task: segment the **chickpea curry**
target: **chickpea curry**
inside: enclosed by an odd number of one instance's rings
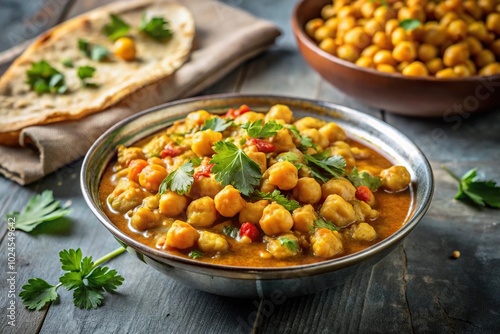
[[[229,109],[225,115],[215,115],[203,110],[193,111],[182,121],[177,121],[169,128],[130,147],[119,146],[116,160],[108,166],[100,184],[100,199],[107,215],[119,229],[136,240],[151,247],[179,256],[192,258],[202,262],[236,266],[257,267],[290,266],[318,262],[358,252],[390,236],[404,224],[412,203],[411,177],[405,166],[394,166],[378,152],[349,138],[339,124],[312,117],[295,119],[292,111],[287,105],[273,105],[266,113],[252,111],[246,104],[237,109]]]

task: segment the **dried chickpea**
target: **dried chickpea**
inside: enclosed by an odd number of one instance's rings
[[[395,18],[395,13],[390,9],[386,6],[381,6],[374,10],[373,17],[382,24],[384,24],[390,19]]]
[[[368,19],[373,17],[374,11],[375,13],[376,6],[374,2],[366,2],[362,4],[360,8],[360,12],[363,17]]]
[[[373,57],[378,50],[379,52],[380,48],[376,45],[370,45],[361,52],[361,57],[368,57],[373,58]],[[500,46],[500,43],[499,44]]]
[[[480,52],[480,53],[476,55],[474,59],[476,64],[479,68],[483,68],[487,65],[495,62],[495,56],[492,51],[488,50],[489,49],[485,49]]]
[[[481,41],[486,42],[484,41],[488,41],[489,38],[487,29],[484,23],[482,22],[477,21],[470,24],[467,31],[469,36],[471,36],[475,37]]]
[[[381,49],[390,50],[392,50],[393,45],[392,44],[390,36],[384,32],[380,31],[381,32],[376,32],[374,36],[372,38],[372,43],[377,46]]]
[[[443,55],[443,62],[445,65],[450,67],[465,63],[465,62],[469,57],[469,53],[468,49],[467,44],[463,43],[458,43],[450,46],[446,49]]]
[[[427,62],[437,57],[438,53],[438,50],[434,45],[430,44],[422,43],[424,44],[419,45],[417,52],[418,55],[418,59],[424,62]]]
[[[354,17],[347,17],[343,18],[339,18],[337,30],[338,32],[342,32],[344,33],[349,30],[355,27],[357,23]]]
[[[478,0],[478,5],[482,10],[483,12],[487,14],[492,12],[495,8],[495,0]]]
[[[354,63],[357,65],[363,67],[370,68],[374,68],[374,64],[375,65],[372,58],[367,56],[362,56]]]
[[[495,63],[491,63],[482,68],[479,72],[480,75],[485,76],[500,74],[500,63],[496,62]]]
[[[337,49],[337,56],[342,59],[352,62],[355,62],[359,57],[359,53],[358,49],[353,46],[348,44],[343,44],[345,45],[340,45]]]
[[[482,14],[482,10],[478,5],[476,1],[472,0],[466,0],[468,1],[464,1],[463,6],[464,10],[476,20],[480,19],[480,18]]]
[[[305,28],[306,33],[311,37],[314,37],[317,30],[324,24],[324,20],[320,18],[316,18],[307,22]]]
[[[352,6],[343,6],[345,7],[341,7],[337,12],[337,17],[341,18],[350,17],[357,18],[356,11]]]
[[[337,17],[332,17],[330,18],[324,22],[324,25],[336,31],[337,31],[338,26],[338,22],[339,22]]]
[[[500,58],[500,39],[496,39],[490,46],[490,49],[493,53],[495,56]]]
[[[380,50],[374,55],[373,60],[376,65],[383,64],[394,66],[396,65],[396,63],[392,55],[392,52],[388,50]]]
[[[447,34],[446,36],[446,31],[443,27],[437,26],[432,26],[430,27],[425,29],[424,38],[424,42],[430,44],[437,46],[442,45],[446,40]]]
[[[439,21],[439,24],[444,27],[447,28],[450,24],[453,21],[458,19],[459,17],[457,13],[452,11],[451,12],[447,12]]]
[[[406,19],[415,19],[424,22],[426,18],[426,15],[424,10],[421,5],[416,5],[414,6],[406,7],[402,7],[398,12],[398,20],[402,21]]]
[[[400,62],[396,67],[397,72],[402,72],[404,68],[410,64],[410,62],[406,61],[402,61],[404,62]]]
[[[397,46],[397,44],[398,44],[403,41],[409,41],[409,37],[406,32],[402,27],[398,27],[393,31],[391,35],[391,39],[392,45]]]
[[[428,70],[424,64],[419,61],[415,61],[411,63],[408,66],[403,69],[402,74],[406,76],[428,76]]]
[[[457,76],[454,71],[453,68],[446,68],[437,72],[435,76],[437,77],[435,78],[456,78]]]
[[[475,37],[471,36],[469,36],[464,39],[464,42],[467,44],[470,55],[476,55],[480,53],[483,49],[482,43]]]
[[[319,42],[329,37],[331,38],[336,36],[336,31],[333,29],[329,27],[323,25],[316,29],[316,30],[314,33],[314,37],[317,42]]]
[[[458,77],[470,77],[472,74],[468,66],[464,64],[460,64],[453,67],[453,70],[457,76]]]
[[[322,18],[326,20],[332,17],[336,14],[335,11],[335,7],[334,9],[333,5],[326,5],[322,8],[321,13]]]
[[[349,31],[344,35],[344,42],[353,46],[359,49],[363,49],[369,45],[370,45],[371,40],[369,36],[364,32],[363,28],[359,27],[355,27]]]
[[[399,26],[399,20],[397,19],[390,19],[385,25],[385,33],[388,35],[392,35],[392,34]]]
[[[472,75],[473,75],[477,74],[477,70],[476,66],[472,60],[468,59],[465,63],[464,65],[468,68],[471,74]]]
[[[500,13],[491,13],[487,16],[486,21],[486,26],[488,30],[493,32],[497,34],[498,35],[500,35]]]
[[[114,42],[113,47],[113,51],[116,56],[126,61],[132,61],[136,59],[136,48],[135,43],[133,39],[129,37],[120,37]]]
[[[434,75],[440,71],[444,68],[443,62],[441,58],[434,58],[425,63],[426,66],[429,72],[429,73]]]
[[[376,66],[376,69],[381,72],[390,73],[396,73],[397,71],[395,67],[391,65],[387,64],[380,64]]]
[[[412,42],[404,41],[400,41],[395,47],[392,53],[392,56],[395,60],[400,62],[407,61],[411,62],[415,59],[417,55],[417,51],[414,43]]]
[[[334,55],[336,54],[337,46],[334,39],[329,37],[326,38],[320,42],[319,47],[330,54]]]

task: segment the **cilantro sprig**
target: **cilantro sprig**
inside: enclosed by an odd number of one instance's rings
[[[298,129],[295,125],[286,125],[287,129],[292,132],[292,133],[296,139],[297,138],[300,142],[298,146],[299,150],[303,152],[307,150],[309,148],[316,148],[316,146],[310,137],[301,135]]]
[[[190,160],[182,165],[177,169],[168,174],[165,178],[161,183],[159,187],[159,193],[163,194],[169,189],[178,193],[180,195],[188,194],[194,181],[194,176],[193,178],[194,171],[193,164]]]
[[[51,285],[44,280],[39,278],[33,278],[28,280],[27,284],[23,285],[21,289],[20,296],[24,305],[31,310],[39,310],[51,302],[58,299],[57,289],[63,285],[68,291],[73,290],[73,301],[75,306],[86,309],[94,309],[101,305],[104,298],[103,293],[115,291],[123,282],[124,278],[118,274],[116,270],[110,269],[107,267],[100,267],[100,265],[124,252],[125,248],[121,247],[94,262],[91,257],[83,257],[81,248],[64,250],[59,253],[61,267],[65,272],[59,279],[58,285]]]
[[[321,229],[319,228],[324,228],[328,229],[332,231],[338,231],[341,229],[338,227],[333,223],[328,220],[327,220],[322,217],[318,217],[320,218],[315,219],[313,225],[313,231],[314,229],[314,228]]]
[[[190,251],[188,254],[189,257],[193,259],[195,259],[202,258],[204,255],[204,253],[198,250],[194,249],[195,250]]]
[[[219,141],[215,143],[213,148],[216,153],[211,159],[210,164],[214,164],[211,171],[215,174],[215,179],[224,186],[231,184],[244,195],[249,196],[260,183],[262,176],[260,168],[255,162],[246,155],[244,151],[231,142],[223,141]]]
[[[484,207],[489,206],[493,208],[500,208],[500,187],[496,186],[496,182],[479,180],[476,168],[470,170],[460,178],[445,166],[441,166],[445,171],[458,182],[458,191],[454,198],[462,201],[469,200],[476,205]]]
[[[30,232],[42,223],[55,220],[62,217],[71,212],[68,205],[61,205],[60,202],[54,199],[53,194],[51,190],[46,190],[39,194],[35,195],[29,199],[26,206],[20,212],[16,211],[7,214],[5,217],[8,221],[14,220],[16,229],[26,232]]]
[[[304,154],[303,157],[312,173],[313,177],[322,181],[325,182],[332,178],[342,177],[345,173],[346,162],[344,158],[339,155],[335,155],[331,156],[329,150],[326,150],[312,155]]]
[[[119,38],[127,35],[131,28],[129,24],[127,23],[117,15],[113,14],[110,14],[109,17],[111,21],[102,28],[102,32],[112,41],[114,41]]]
[[[224,119],[217,117],[216,117],[205,120],[204,124],[201,128],[200,130],[207,130],[209,129],[218,132],[222,132],[226,130],[231,126],[235,124],[234,123],[233,120],[229,119]]]
[[[40,61],[31,63],[31,68],[26,71],[27,79],[26,83],[39,95],[46,93],[51,93],[64,94],[68,89],[65,82],[65,78],[63,74],[53,67],[45,60]]]
[[[279,237],[278,239],[281,245],[282,245],[292,252],[295,253],[297,253],[299,249],[299,245],[297,240],[295,240],[285,237]]]
[[[367,186],[370,190],[375,191],[381,186],[381,181],[378,177],[370,175],[369,173],[365,172],[363,172],[359,173],[359,172],[356,165],[348,176],[349,181],[353,184],[356,188],[360,186]]]
[[[249,137],[256,138],[261,138],[259,139],[268,138],[274,136],[277,132],[283,128],[283,125],[278,123],[275,121],[271,121],[264,123],[261,119],[254,122],[248,122],[241,126],[241,127],[247,131]]]
[[[411,31],[417,28],[423,24],[418,20],[416,19],[405,19],[399,22],[399,26],[403,28],[406,31]]]
[[[157,41],[163,41],[172,37],[173,33],[169,28],[169,22],[162,17],[152,17],[148,20],[145,14],[142,16],[141,23],[138,30],[146,34]]]
[[[223,227],[222,232],[226,235],[231,237],[235,239],[238,238],[239,234],[239,229],[231,225],[227,225]]]
[[[96,44],[92,44],[87,41],[88,40],[83,39],[79,39],[77,43],[78,43],[78,49],[85,55],[89,58],[96,61],[101,61],[108,58],[109,52],[104,46]]]
[[[95,82],[90,82],[86,79],[92,78],[95,73],[96,69],[94,67],[88,66],[82,66],[77,69],[77,74],[80,80],[83,87],[93,88],[97,88],[98,86]]]
[[[279,190],[275,190],[271,193],[265,193],[258,190],[254,193],[255,198],[256,197],[262,199],[270,200],[275,202],[278,204],[282,205],[286,210],[291,211],[292,211],[300,207],[300,204],[295,200],[291,200],[285,197]]]

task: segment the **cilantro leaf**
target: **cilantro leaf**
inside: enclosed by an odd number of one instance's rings
[[[19,295],[21,298],[23,303],[28,309],[33,310],[39,310],[49,303],[58,299],[58,295],[56,291],[57,286],[51,285],[44,280],[39,278],[33,278],[28,280],[27,284],[22,286],[22,290]]]
[[[100,61],[105,59],[108,57],[109,53],[108,49],[101,45],[93,44],[89,43],[87,40],[83,39],[79,39],[78,42],[78,47],[80,51],[81,51],[89,58],[96,61]]]
[[[168,28],[169,22],[162,17],[153,17],[147,20],[145,13],[142,17],[141,22],[139,29],[142,32],[146,34],[154,39],[158,41],[163,41],[172,37],[173,34],[172,31]]]
[[[79,248],[75,250],[73,249],[63,250],[59,253],[60,261],[62,265],[62,269],[65,271],[80,271],[81,267],[82,256],[82,252],[80,248]]]
[[[359,173],[357,168],[356,165],[348,176],[348,178],[350,181],[356,188],[360,186],[367,186],[370,190],[375,191],[381,186],[381,182],[379,178],[371,175],[367,172],[363,172]]]
[[[278,239],[281,245],[285,246],[288,249],[292,252],[295,253],[297,253],[299,249],[299,245],[297,240],[295,240],[285,237],[279,237]]]
[[[214,118],[207,119],[201,129],[201,131],[210,129],[217,132],[222,132],[234,124],[234,122],[230,119],[223,119],[218,117],[214,117]]]
[[[66,207],[61,206],[59,201],[54,200],[51,190],[44,190],[42,193],[30,198],[25,208],[20,213],[15,211],[7,214],[6,218],[15,221],[15,228],[26,232],[30,232],[42,223],[57,219],[71,212],[71,210]]]
[[[303,152],[307,150],[309,148],[316,148],[316,146],[310,137],[301,135],[298,129],[295,125],[286,125],[287,129],[291,131],[295,138],[299,139],[300,140],[300,144],[298,146],[299,150]]]
[[[116,270],[111,270],[107,267],[96,267],[91,273],[86,276],[87,281],[89,286],[100,289],[101,288],[108,292],[112,292],[116,290],[118,286],[122,284],[124,280],[122,276],[120,276]]]
[[[295,200],[291,200],[282,195],[279,190],[275,190],[271,193],[264,193],[258,190],[253,194],[257,197],[261,199],[264,199],[273,201],[283,206],[286,210],[291,211],[292,211],[300,207],[300,204]]]
[[[121,37],[123,37],[127,35],[131,27],[117,15],[113,14],[108,15],[110,16],[111,22],[107,24],[102,28],[102,32],[112,41],[113,41]]]
[[[184,195],[190,191],[194,178],[193,176],[194,172],[193,164],[188,161],[181,166],[177,169],[169,174],[165,178],[161,183],[159,189],[159,193],[163,194],[169,189],[176,192],[180,195]]]
[[[467,199],[480,206],[489,206],[493,208],[500,208],[500,187],[496,186],[496,182],[492,181],[483,181],[478,179],[477,173],[477,169],[471,169],[460,178],[453,173],[443,165],[442,168],[458,182],[458,191],[454,199],[463,200],[467,200]]]
[[[81,81],[82,86],[86,87],[95,88],[97,87],[97,84],[90,82],[89,82],[85,79],[92,78],[96,70],[94,67],[88,66],[82,66],[78,68],[77,73],[77,74]]]
[[[274,136],[277,132],[283,128],[283,125],[278,123],[274,121],[270,121],[265,123],[261,119],[254,122],[248,122],[240,127],[246,130],[249,136],[253,138],[268,138]]]
[[[193,167],[197,167],[201,165],[203,159],[200,157],[194,157],[190,159],[191,164],[192,162]]]
[[[69,68],[73,68],[74,66],[73,61],[70,59],[64,59],[62,62],[63,66]]]
[[[301,160],[299,155],[297,153],[291,152],[284,152],[286,153],[281,153],[277,158],[277,160],[278,162],[283,161],[287,161],[291,163],[298,169],[302,168],[304,166],[300,160]]]
[[[191,251],[190,251],[188,255],[190,258],[195,259],[203,257],[204,255],[203,253],[197,250],[193,250]]]
[[[101,305],[104,298],[102,292],[102,291],[94,289],[82,284],[74,290],[73,296],[73,300],[75,305],[80,308],[87,309],[92,309],[96,308]]]
[[[39,95],[46,93],[55,93],[62,94],[67,91],[67,87],[65,83],[65,78],[63,74],[53,67],[45,60],[40,61],[31,63],[31,68],[26,71],[27,79],[26,83]]]
[[[328,229],[332,231],[338,231],[341,229],[338,227],[333,223],[327,220],[322,217],[318,217],[320,218],[315,219],[313,224],[314,228],[321,229],[319,228],[324,228]]]
[[[223,227],[222,232],[226,235],[236,239],[238,237],[239,233],[239,229],[231,225],[227,225]]]
[[[399,22],[399,26],[403,28],[406,31],[411,31],[415,29],[420,26],[421,26],[422,23],[419,20],[415,19],[405,19]]]
[[[219,141],[214,144],[214,151],[216,152],[211,159],[210,164],[214,164],[211,171],[215,174],[216,181],[221,182],[223,186],[231,184],[244,195],[248,196],[254,191],[254,187],[259,186],[262,175],[260,168],[257,164],[244,153],[245,152],[232,143],[225,141]]]
[[[345,173],[346,160],[342,156],[338,155],[330,156],[330,150],[326,150],[312,155],[303,154],[303,157],[311,171],[313,177],[322,181],[325,182],[332,178],[342,177]]]
[[[59,278],[60,282],[66,289],[71,290],[75,289],[83,285],[83,278],[81,272],[77,271],[69,271],[64,274],[64,275]]]

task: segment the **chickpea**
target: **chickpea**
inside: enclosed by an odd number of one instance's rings
[[[440,20],[444,17],[445,14],[449,11],[445,4],[442,2],[441,2],[437,4],[436,5],[434,9],[434,15],[435,19]]]
[[[489,39],[488,32],[486,27],[484,23],[477,21],[479,22],[474,22],[469,25],[468,28],[468,35],[471,36],[475,37],[481,41],[485,42]]]
[[[247,156],[259,165],[260,168],[262,173],[264,173],[267,168],[267,158],[265,153],[261,152],[246,152]]]
[[[365,221],[367,219],[373,219],[371,220],[378,218],[378,213],[377,211],[372,209],[371,205],[375,206],[375,199],[373,196],[373,204],[369,204],[363,201],[358,200],[354,200],[350,202],[354,209],[356,218],[355,220],[359,222]]]
[[[398,27],[393,31],[391,35],[391,39],[392,45],[397,46],[397,44],[398,44],[403,41],[409,41],[409,37],[406,32],[402,27]]]
[[[293,226],[293,220],[292,216],[289,211],[282,206],[276,203],[271,203],[264,208],[262,218],[258,221],[261,228],[266,235],[275,235],[281,233],[288,232]]]
[[[298,170],[293,164],[288,161],[280,161],[270,167],[267,171],[269,178],[269,182],[277,187],[282,190],[290,190],[294,188],[297,184],[298,180]]]
[[[398,28],[399,28],[399,20],[397,19],[391,19],[387,21],[385,25],[385,33],[389,36],[391,36],[394,31]]]
[[[348,179],[342,178],[334,178],[336,179],[331,179],[326,182],[321,186],[321,190],[322,194],[321,196],[323,200],[329,196],[333,194],[337,194],[343,198],[347,201],[351,201],[355,199],[355,195],[356,189]]]
[[[402,74],[406,76],[428,76],[428,70],[424,64],[419,61],[415,61],[411,63],[408,66],[403,69]]]
[[[339,232],[333,232],[325,228],[321,228],[316,230],[311,238],[311,248],[313,251],[313,255],[324,258],[331,258],[336,255],[342,253],[344,248],[343,247],[342,241],[338,233]]]
[[[475,37],[471,36],[469,36],[465,38],[464,42],[467,44],[470,55],[476,55],[480,53],[483,49],[482,43]]]
[[[343,6],[345,7],[341,7],[337,12],[337,17],[341,18],[352,17],[356,18],[357,17],[355,9],[351,6]]]
[[[265,121],[264,120],[265,115],[263,113],[250,111],[238,116],[234,119],[234,123],[240,124],[244,124],[248,122],[255,122],[259,120]]]
[[[274,153],[279,153],[286,152],[294,148],[295,148],[295,144],[294,144],[292,136],[288,130],[284,128],[280,130],[279,130],[275,136],[270,138],[271,143],[275,146],[275,150]]]
[[[404,68],[408,66],[411,63],[407,61],[402,61],[404,62],[400,62],[396,67],[397,72],[402,72]]]
[[[193,247],[200,236],[199,232],[189,224],[179,220],[176,220],[169,229],[167,233],[166,241],[165,245],[171,248],[184,249]]]
[[[482,10],[484,13],[488,14],[492,12],[495,8],[496,2],[495,4],[495,0],[478,0],[478,5]]]
[[[360,223],[352,227],[352,237],[354,240],[363,241],[370,241],[374,240],[377,236],[377,234],[375,230],[370,224],[363,222]]]
[[[471,74],[472,75],[473,75],[477,74],[477,70],[476,66],[473,61],[472,62],[469,58],[465,63],[464,65],[468,68]]]
[[[336,31],[337,31],[338,27],[339,19],[336,17],[332,17],[327,20],[326,20],[324,24],[328,27]]]
[[[322,18],[326,20],[334,16],[335,14],[335,10],[333,6],[334,5],[326,5],[322,8],[321,13]]]
[[[142,170],[139,174],[138,178],[139,180],[139,184],[147,190],[153,192],[157,192],[161,183],[165,178],[168,174],[165,168],[159,165],[149,165],[142,169]]]
[[[126,61],[132,61],[136,59],[136,46],[134,40],[129,37],[120,37],[114,42],[113,46],[114,50],[114,53],[117,57],[122,59]]]
[[[483,68],[487,65],[495,62],[495,56],[492,51],[488,50],[489,49],[485,49],[475,56],[475,62],[479,68]]]
[[[415,59],[417,55],[417,51],[414,43],[412,42],[404,41],[400,41],[395,47],[392,53],[393,58],[397,61],[401,62],[403,61],[407,61],[411,62]]]
[[[375,65],[372,58],[370,57],[365,56],[361,56],[355,63],[357,65],[363,67],[370,68],[374,68]]]
[[[493,53],[495,56],[500,58],[500,39],[496,39],[490,46],[490,49]]]
[[[337,46],[334,39],[329,37],[326,38],[320,42],[319,47],[323,50],[330,54],[334,55],[336,54]]]
[[[500,13],[491,13],[487,16],[486,21],[486,26],[488,30],[493,32],[497,34],[498,35],[500,35]]]
[[[436,19],[434,13],[435,8],[436,4],[437,3],[431,2],[427,2],[424,7],[424,9],[426,16],[428,20],[434,20]]]
[[[186,117],[185,123],[188,129],[192,129],[192,128],[203,125],[205,121],[211,118],[212,118],[212,116],[208,111],[204,110],[198,110],[188,114]]]
[[[437,57],[438,53],[438,50],[434,45],[430,44],[422,43],[424,44],[419,45],[417,53],[418,55],[419,60],[424,61],[422,62],[427,62]]]
[[[459,16],[454,12],[448,12],[440,19],[439,24],[447,29],[449,25],[450,25],[452,21],[459,19]]]
[[[446,40],[446,31],[443,27],[437,26],[432,26],[429,28],[426,27],[424,35],[424,40],[423,38],[424,43],[431,44],[437,46],[442,45]]]
[[[270,183],[268,178],[262,178],[260,188],[261,191],[265,193],[270,193],[277,189],[278,188],[274,185]]]
[[[273,120],[281,120],[290,125],[293,119],[293,113],[288,106],[281,104],[276,104],[271,107],[268,112],[265,116],[265,121],[267,122]]]
[[[305,28],[306,33],[311,37],[313,37],[315,36],[315,32],[324,24],[324,20],[320,18],[316,18],[307,22]]]
[[[449,24],[447,28],[447,32],[448,36],[450,36],[452,40],[456,41],[461,40],[465,38],[467,34],[467,25],[464,21],[460,19],[456,19]]]
[[[158,218],[158,217],[153,211],[148,208],[144,207],[138,207],[133,213],[130,221],[130,225],[135,229],[139,231],[144,231],[153,228],[158,227],[161,223]]]
[[[435,58],[425,63],[429,73],[434,75],[440,71],[444,68],[443,62],[441,58]]]
[[[193,152],[200,157],[209,156],[215,153],[212,147],[215,142],[222,140],[223,136],[221,132],[216,132],[210,129],[202,131],[196,132],[193,136],[191,146]]]
[[[372,17],[376,8],[376,5],[372,2],[366,2],[362,4],[360,8],[360,12],[363,17],[368,19]]]
[[[348,225],[355,221],[355,212],[351,204],[346,201],[340,196],[336,194],[328,196],[321,207],[320,212],[321,215],[335,224],[340,227],[343,227]]]
[[[361,56],[362,57],[366,57],[373,58],[373,57],[377,51],[378,52],[380,49],[381,48],[376,45],[370,45],[362,51]]]
[[[183,212],[187,205],[187,201],[186,197],[175,192],[169,190],[160,196],[159,203],[159,210],[161,214],[170,217],[174,217],[179,215]]]
[[[362,27],[355,27],[347,32],[344,36],[344,42],[353,46],[359,49],[363,49],[369,45],[370,45],[371,40],[369,36],[365,33]]]
[[[380,174],[382,185],[384,188],[392,192],[400,191],[406,189],[409,185],[411,181],[411,177],[407,169],[403,166],[394,166],[383,170]]]
[[[396,73],[397,71],[395,67],[391,65],[385,64],[380,64],[376,66],[376,69],[381,72],[390,73]]]
[[[352,153],[350,146],[346,143],[342,141],[338,141],[334,143],[334,145],[330,147],[332,157],[334,155],[339,155],[341,156],[345,159],[346,163],[346,168],[349,170],[354,167],[355,163],[355,159]]]
[[[313,206],[309,204],[305,205],[305,206],[298,208],[293,211],[292,217],[294,222],[293,227],[294,230],[299,231],[305,233],[309,233],[311,229],[312,229],[314,225],[314,221],[318,218],[315,210]]]
[[[402,7],[398,12],[398,19],[401,21],[407,19],[415,19],[421,21],[419,22],[424,22],[426,18],[426,16],[424,8],[420,5],[414,5],[416,6]]]
[[[227,217],[232,217],[239,213],[245,206],[246,203],[242,197],[241,198],[240,192],[231,185],[228,185],[222,189],[222,191],[217,194],[214,199],[215,208],[222,216]]]
[[[343,141],[347,139],[347,137],[343,129],[335,123],[333,122],[329,122],[321,127],[319,130],[320,133],[327,138],[330,144],[332,144],[335,142],[339,141]]]
[[[342,44],[344,45],[340,45],[337,49],[337,56],[341,59],[343,59],[351,62],[355,62],[359,57],[359,52],[357,48],[349,44]]]
[[[500,63],[496,62],[495,63],[491,63],[482,68],[479,72],[480,75],[485,76],[495,75],[500,74]]]
[[[453,67],[453,70],[457,76],[458,77],[470,77],[472,74],[468,66],[464,64],[460,64]]]
[[[229,246],[227,241],[224,236],[212,232],[206,231],[202,231],[200,234],[198,241],[197,239],[198,246],[201,251],[205,253],[209,253],[224,252],[228,250]]]
[[[268,205],[268,200],[259,200],[259,201],[252,203],[248,201],[239,214],[239,222],[241,223],[250,222],[257,225],[262,217],[264,208]]]
[[[436,74],[436,78],[456,78],[457,76],[454,71],[453,68],[444,68],[446,69],[439,70]]]
[[[213,174],[209,177],[205,177],[195,178],[192,185],[191,190],[188,196],[194,199],[206,196],[213,198],[221,191],[223,187],[222,187],[221,183],[215,180],[215,176]]]
[[[342,34],[348,31],[353,28],[357,25],[357,23],[354,17],[346,17],[344,18],[339,18],[338,26],[337,28],[337,32]]]
[[[191,202],[187,208],[186,212],[188,223],[194,226],[200,227],[204,227],[212,225],[216,221],[217,217],[217,212],[214,201],[211,197],[206,196],[195,200]]]
[[[456,65],[463,64],[469,57],[469,53],[467,45],[464,43],[457,43],[459,44],[454,44],[448,47],[445,51],[443,57],[443,63],[447,66],[451,67]]]
[[[374,19],[368,19],[364,25],[364,31],[370,38],[371,39],[377,32],[382,31],[384,30],[383,26],[377,21]]]
[[[299,250],[298,246],[296,250],[292,248],[287,246],[283,243],[282,238],[286,238],[286,240],[299,244],[298,238],[294,235],[289,233],[275,239],[267,238],[268,239],[266,250],[276,258],[281,259],[292,257],[298,254]]]
[[[372,43],[377,46],[381,49],[387,50],[391,50],[392,48],[392,44],[390,36],[384,32],[380,31],[381,32],[376,32],[372,39]]]
[[[299,179],[296,186],[293,190],[293,195],[295,199],[302,203],[313,204],[317,203],[320,201],[322,194],[321,187],[317,181],[313,178],[308,177],[304,177]]]
[[[469,14],[476,20],[478,20],[481,18],[482,14],[482,10],[478,5],[476,1],[472,0],[466,0],[468,1],[464,1],[463,6],[464,10]]]
[[[314,39],[318,42],[319,42],[327,38],[330,38],[335,37],[336,33],[337,32],[333,29],[329,27],[323,25],[316,29],[316,30],[314,33]]]
[[[396,63],[392,55],[392,52],[388,50],[380,50],[374,55],[373,60],[376,65],[383,64],[394,66],[396,65]]]
[[[373,16],[379,23],[384,24],[390,19],[395,18],[395,14],[391,9],[386,6],[381,6],[374,10]]]
[[[316,129],[310,128],[312,129],[305,129],[301,131],[301,135],[311,138],[314,143],[315,144],[322,148],[326,148],[329,144],[328,138],[326,137]]]

